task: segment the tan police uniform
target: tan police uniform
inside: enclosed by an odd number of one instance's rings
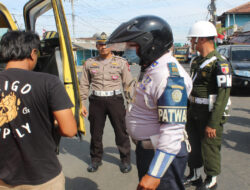
[[[125,111],[124,100],[122,94],[122,87],[126,90],[132,80],[132,78],[128,64],[126,59],[114,55],[109,59],[102,59],[100,56],[88,59],[83,66],[82,75],[80,81],[80,90],[81,100],[85,106],[86,105],[86,101],[89,95],[90,89],[92,90],[89,99],[90,104],[89,107],[89,115],[91,139],[90,152],[92,162],[101,162],[103,152],[102,137],[106,118],[107,114],[115,131],[116,140],[116,144],[119,150],[122,163],[130,163],[130,143],[128,135],[126,131],[125,120]]]
[[[126,90],[132,80],[132,78],[127,60],[123,58],[118,56],[114,56],[110,59],[102,59],[100,56],[88,59],[83,66],[82,74],[80,82],[81,100],[85,104],[87,99],[89,95],[90,85],[93,92],[91,93],[97,95],[102,92],[102,93],[106,92],[107,96],[113,95],[113,90],[117,94],[121,94],[121,83],[123,87]]]

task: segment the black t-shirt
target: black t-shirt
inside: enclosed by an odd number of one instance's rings
[[[7,184],[14,185],[26,184],[35,185],[44,183],[58,175],[61,171],[61,166],[55,152],[56,146],[52,135],[52,131],[54,127],[53,111],[61,110],[70,108],[73,106],[61,82],[58,77],[49,74],[30,71],[19,69],[9,69],[0,73],[0,179],[4,180]]]

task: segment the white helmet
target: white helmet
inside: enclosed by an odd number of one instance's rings
[[[213,37],[217,36],[217,32],[215,27],[211,22],[207,21],[199,21],[194,24],[193,25],[190,29],[187,37]]]

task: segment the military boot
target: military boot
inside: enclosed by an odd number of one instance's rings
[[[202,183],[202,179],[200,170],[202,169],[200,168],[190,168],[190,172],[189,175],[184,178],[183,183],[185,187],[188,187],[192,185],[196,186],[200,186]]]
[[[205,180],[202,184],[202,185],[196,188],[196,190],[213,190],[217,189],[217,185],[216,176],[207,176]]]

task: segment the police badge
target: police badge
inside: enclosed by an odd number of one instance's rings
[[[174,102],[180,102],[182,98],[182,92],[179,90],[173,90],[172,94],[172,98]]]

